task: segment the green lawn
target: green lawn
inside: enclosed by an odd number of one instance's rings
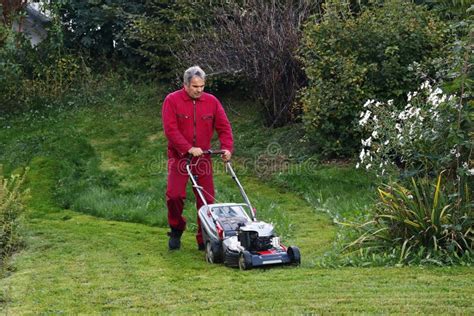
[[[255,117],[243,104],[226,100],[236,136],[236,167],[261,219],[274,222],[286,243],[298,245],[302,253],[302,265],[298,267],[281,267],[243,271],[205,263],[204,254],[196,249],[194,237],[195,215],[193,196],[189,190],[186,212],[191,225],[183,237],[182,251],[168,252],[167,245],[164,194],[166,172],[164,156],[165,146],[159,115],[159,105],[163,93],[149,85],[127,85],[112,87],[105,85],[99,91],[94,107],[82,107],[12,119],[0,131],[0,162],[8,173],[20,167],[29,166],[28,181],[31,196],[24,227],[28,246],[13,257],[9,269],[0,281],[0,311],[7,314],[66,313],[122,313],[126,312],[159,313],[270,313],[277,314],[344,313],[474,313],[474,272],[471,267],[321,268],[316,264],[332,246],[337,230],[330,216],[335,218],[359,215],[370,206],[373,189],[372,179],[348,166],[311,166],[303,170],[292,162],[290,168],[279,170],[271,177],[261,176],[248,162],[264,153],[267,160],[270,145],[278,143],[283,154],[305,156],[295,143],[295,134],[289,128],[272,131],[264,129]],[[240,197],[231,179],[220,171],[216,173],[217,198],[224,201],[235,201]]]
[[[294,241],[302,247],[303,263],[299,268],[285,267],[265,270],[261,269],[242,272],[219,265],[210,265],[205,262],[203,253],[196,250],[192,234],[185,234],[182,251],[169,253],[166,244],[165,229],[136,224],[110,221],[68,211],[63,211],[30,221],[31,236],[29,248],[15,258],[15,272],[1,281],[3,307],[2,311],[10,314],[33,313],[91,313],[108,312],[215,313],[305,313],[342,312],[460,314],[474,313],[472,283],[474,275],[472,268],[360,268],[322,269],[312,267],[311,260],[322,253],[331,240],[331,228],[317,215],[307,217],[305,231],[295,235]],[[297,224],[302,225],[300,215]]]

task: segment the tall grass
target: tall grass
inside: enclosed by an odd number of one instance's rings
[[[25,196],[25,191],[22,191],[22,187],[25,177],[24,175],[13,175],[9,178],[4,179],[2,173],[0,173],[0,256],[0,274],[2,274],[5,267],[5,263],[9,256],[20,248],[23,243],[21,237],[20,230],[21,216],[23,215],[24,207],[23,203]]]

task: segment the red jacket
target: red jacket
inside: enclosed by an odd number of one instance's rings
[[[204,92],[199,99],[193,100],[186,92],[184,88],[167,95],[164,101],[162,109],[162,117],[165,134],[168,140],[168,149],[169,156],[176,157],[181,157],[185,155],[191,147],[199,147],[204,150],[210,149],[212,137],[216,129],[222,149],[233,151],[233,139],[232,130],[229,121],[221,104],[215,96]]]

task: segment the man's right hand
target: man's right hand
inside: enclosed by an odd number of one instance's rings
[[[194,157],[198,157],[202,155],[203,155],[203,150],[201,148],[197,147],[193,147],[189,149],[188,152],[190,154]]]

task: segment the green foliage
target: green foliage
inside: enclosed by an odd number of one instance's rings
[[[438,264],[450,264],[468,259],[472,261],[472,254],[474,243],[474,212],[474,204],[470,189],[466,183],[460,196],[456,188],[442,182],[442,175],[440,175],[435,183],[426,178],[412,179],[411,185],[407,187],[398,184],[386,185],[379,192],[379,201],[370,220],[361,224],[350,225],[357,230],[358,237],[347,245],[346,249],[350,251],[365,250],[361,252],[364,256],[381,253],[387,257],[394,253],[398,254],[398,262],[406,264],[425,262],[430,262]]]
[[[23,58],[23,51],[21,47],[25,48],[27,44],[25,39],[21,35],[14,32],[9,28],[0,23],[0,114],[3,113],[13,111],[21,107],[28,97],[24,94],[24,89],[26,85],[25,78],[25,72],[21,62]]]
[[[24,209],[25,192],[22,187],[26,175],[13,175],[9,178],[3,178],[3,173],[0,173],[1,180],[0,181],[0,267],[4,268],[4,264],[10,255],[21,247],[23,243],[20,233],[20,224]],[[0,275],[4,272],[0,269]]]
[[[32,47],[29,41],[24,35],[0,24],[0,116],[32,110],[60,103],[65,95],[72,90],[80,90],[83,84],[91,79],[90,70],[85,64],[83,58],[64,49],[62,28],[57,17],[50,26],[48,37],[36,47]]]
[[[97,1],[67,1],[58,6],[63,24],[67,26],[65,30],[65,43],[66,47],[82,51],[94,63],[101,67],[112,66],[110,61],[119,62],[124,62],[133,69],[141,70],[141,72],[135,72],[135,76],[142,76],[168,80],[175,78],[175,74],[180,70],[174,53],[183,45],[182,34],[186,34],[189,29],[202,25],[209,11],[209,4],[192,1],[145,1],[141,0],[125,1],[95,0]]]
[[[65,1],[58,6],[62,21],[67,27],[65,35],[65,42],[66,46],[76,49],[81,49],[93,58],[102,57],[115,57],[120,50],[126,57],[128,52],[125,47],[123,32],[127,25],[128,21],[128,14],[143,14],[145,1],[140,0],[130,1],[125,1],[96,0],[92,1]]]
[[[431,262],[437,264],[449,264],[454,263],[471,264],[473,259],[472,248],[473,201],[469,190],[472,186],[474,172],[472,156],[474,143],[474,136],[472,92],[472,38],[469,34],[471,20],[450,24],[455,40],[449,45],[444,58],[433,59],[428,64],[435,69],[435,83],[427,79],[426,68],[417,63],[412,64],[420,77],[426,80],[417,90],[407,94],[406,100],[384,102],[369,100],[364,104],[364,110],[360,115],[359,124],[365,131],[358,164],[369,170],[375,170],[379,176],[389,177],[394,176],[401,183],[406,178],[417,176],[410,185],[394,184],[386,185],[386,189],[379,191],[381,200],[371,220],[359,226],[351,233],[341,234],[342,238],[356,239],[348,248],[358,249],[357,257],[348,259],[353,264],[393,263],[412,264]],[[436,175],[438,179],[435,184],[430,183]],[[441,173],[446,179],[441,182]]]
[[[434,11],[443,18],[447,20],[461,20],[465,18],[471,13],[469,11],[470,9],[472,14],[472,1],[468,0],[424,0],[420,1],[417,1],[417,3],[422,3],[427,5],[430,9]]]
[[[219,1],[206,3],[191,1],[178,1],[174,2],[152,1],[144,3],[143,12],[136,14],[127,14],[128,22],[124,31],[123,38],[126,49],[142,58],[141,62],[147,66],[153,76],[159,79],[170,80],[178,78],[179,83],[183,66],[179,64],[176,54],[186,43],[186,36],[190,34],[190,30],[205,33],[206,28],[209,24],[211,15],[214,7],[218,5]]]
[[[414,71],[409,71],[409,66],[415,62],[422,63],[431,58],[439,55],[439,51],[445,40],[443,25],[434,15],[423,8],[408,2],[392,0],[380,5],[375,5],[363,8],[360,14],[354,15],[350,12],[327,5],[326,10],[320,21],[308,23],[305,29],[303,42],[300,51],[305,67],[306,74],[309,79],[309,86],[302,91],[303,117],[309,141],[316,144],[319,151],[326,155],[335,156],[346,156],[352,154],[359,141],[359,133],[356,126],[356,116],[365,100],[375,98],[383,100],[393,99],[402,100],[405,93],[418,85],[418,80]]]

